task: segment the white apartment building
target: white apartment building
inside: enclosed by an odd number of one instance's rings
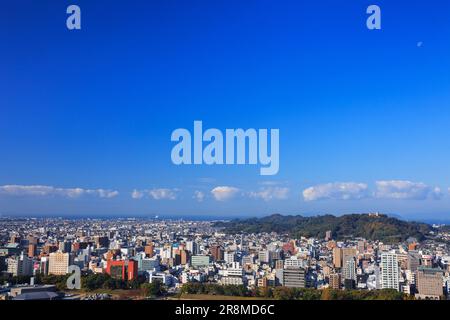
[[[399,291],[399,271],[398,258],[396,253],[391,252],[387,253],[382,253],[381,258],[381,289],[394,289]]]

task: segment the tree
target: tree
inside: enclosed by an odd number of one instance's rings
[[[140,288],[141,288],[144,297],[157,297],[161,296],[165,293],[165,289],[160,281],[153,281],[155,282],[141,284]]]

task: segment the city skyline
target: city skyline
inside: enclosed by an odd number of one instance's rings
[[[427,300],[448,300],[450,296],[450,265],[449,226],[427,226],[423,224],[401,222],[378,214],[348,217],[337,224],[317,217],[315,224],[296,218],[297,222],[275,219],[268,230],[265,220],[259,224],[252,219],[245,223],[182,220],[114,219],[76,219],[72,220],[55,218],[0,218],[0,300],[154,300],[173,301],[226,299],[232,297],[240,301],[257,300]]]
[[[316,2],[218,1],[131,3],[125,6],[111,1],[107,7],[88,1],[79,1],[83,18],[81,30],[68,31],[65,25],[67,3],[24,1],[5,4],[0,14],[0,37],[8,45],[0,53],[0,84],[4,90],[0,98],[0,214],[7,216],[184,216],[223,217],[262,216],[276,213],[305,215],[380,212],[411,220],[448,221],[450,216],[449,128],[450,48],[449,4],[434,0],[426,4],[409,1],[376,1],[382,11],[382,30],[368,30],[366,26],[368,0],[343,4],[330,0]],[[205,128],[280,129],[279,173],[270,177],[259,176],[259,166],[176,166],[171,161],[171,133],[178,128],[192,128],[193,121],[203,121]]]

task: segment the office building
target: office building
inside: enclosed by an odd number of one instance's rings
[[[301,268],[288,268],[290,269],[286,269],[282,270],[282,282],[283,286],[287,287],[296,288],[305,288],[306,286],[306,274],[305,269]]]
[[[64,275],[68,273],[68,268],[70,264],[70,257],[69,253],[64,253],[60,251],[56,252],[50,253],[49,258],[49,270],[48,274],[51,275]]]
[[[416,285],[417,291],[416,298],[421,299],[427,299],[438,300],[444,295],[443,284],[443,270],[439,269],[420,267],[417,271],[416,281]]]
[[[191,257],[191,263],[192,267],[206,267],[210,265],[211,261],[211,256],[197,255]]]

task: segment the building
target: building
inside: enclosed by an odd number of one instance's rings
[[[197,243],[193,241],[187,241],[186,244],[186,250],[188,250],[189,251],[191,255],[196,255],[198,252],[197,247]]]
[[[210,251],[212,256],[215,262],[216,261],[223,261],[224,259],[224,250],[221,246],[217,245],[215,245],[211,247]]]
[[[268,263],[270,262],[270,259],[269,250],[262,250],[258,252],[258,259],[261,264]]]
[[[23,253],[21,253],[20,256],[13,256],[6,259],[7,267],[7,272],[14,276],[29,276],[33,274],[33,260]]]
[[[59,251],[63,252],[64,253],[70,253],[72,249],[72,243],[69,241],[61,241],[63,242],[59,242]]]
[[[333,250],[333,263],[335,268],[342,268],[342,249],[338,247],[334,247]]]
[[[416,272],[418,269],[420,265],[421,258],[421,254],[416,251],[410,251],[408,252],[407,263],[407,269],[413,272]]]
[[[56,286],[54,285],[35,285],[31,286],[22,286],[12,287],[10,291],[10,296],[13,297],[13,298],[23,294],[40,292],[56,292]]]
[[[267,288],[268,286],[268,281],[267,277],[262,277],[257,280],[257,285],[258,287]]]
[[[346,260],[343,270],[343,274],[344,280],[351,280],[356,281],[356,262],[354,257],[353,259]]]
[[[184,250],[180,250],[180,263],[181,265],[185,265],[189,263],[190,259],[190,256],[189,251],[182,249]]]
[[[360,254],[364,254],[366,249],[366,241],[364,240],[359,240],[357,245],[357,249]]]
[[[191,257],[191,265],[194,267],[206,267],[210,265],[211,261],[211,256],[197,255]]]
[[[169,286],[173,284],[176,280],[172,275],[162,272],[149,272],[149,283],[159,282],[164,285]]]
[[[434,300],[438,300],[444,295],[443,284],[443,272],[441,269],[427,268],[422,267],[417,270],[416,282],[416,286],[417,290],[416,298],[421,299]]]
[[[293,268],[299,268],[304,267],[304,261],[294,256],[293,256],[288,259],[284,260],[284,268],[288,268],[286,269]]]
[[[128,260],[108,260],[107,263],[106,273],[110,275],[112,278],[122,280],[133,280],[137,278],[138,274],[138,262],[132,259]]]
[[[151,258],[153,257],[154,253],[154,246],[153,244],[149,244],[145,246],[144,251],[146,255],[146,257]]]
[[[68,268],[70,264],[70,257],[69,253],[64,253],[60,251],[56,252],[50,253],[49,258],[49,269],[48,274],[51,275],[66,275],[68,272]]]
[[[37,245],[33,243],[32,243],[28,245],[28,257],[31,258],[35,257],[37,254]]]
[[[160,267],[160,260],[155,258],[145,258],[141,260],[141,264],[139,268],[139,271],[143,271],[154,270],[159,271]]]
[[[105,236],[95,236],[94,238],[95,244],[97,249],[102,248],[108,248],[109,246],[109,238]]]
[[[138,276],[138,265],[137,261],[130,259],[127,264],[127,280],[131,281],[137,278]]]
[[[235,252],[231,251],[226,251],[224,255],[224,259],[226,263],[230,264],[235,262],[236,258],[236,256]]]
[[[342,248],[342,266],[345,266],[347,261],[356,259],[357,254],[357,249],[355,248]]]
[[[276,261],[275,262],[275,268],[276,270],[280,269],[284,269],[284,260],[278,260]]]
[[[243,278],[244,274],[244,271],[241,265],[237,262],[233,262],[229,267],[225,269],[220,271],[221,276],[219,283],[223,285],[242,285],[245,283],[245,279]]]
[[[41,273],[43,275],[48,275],[49,269],[49,257],[42,257],[39,262],[39,273]]]
[[[293,288],[305,288],[306,286],[306,274],[305,269],[301,268],[288,268],[290,269],[286,269],[282,270],[282,282],[283,286]]]
[[[331,289],[339,290],[341,287],[341,275],[337,273],[336,273],[329,275],[329,285]]]
[[[222,277],[219,281],[220,284],[225,286],[230,285],[238,286],[240,285],[244,285],[244,282],[242,277],[231,277],[225,276],[227,277]]]
[[[399,291],[399,272],[398,259],[396,253],[381,253],[381,289],[394,289]]]

